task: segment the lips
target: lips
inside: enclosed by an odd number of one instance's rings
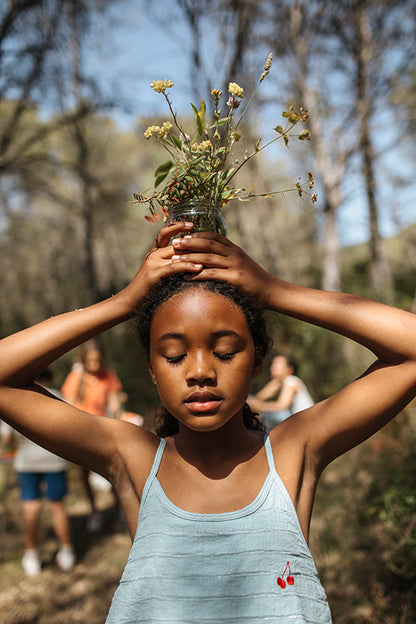
[[[187,398],[184,402],[189,408],[193,412],[198,413],[202,413],[211,412],[218,408],[222,400],[222,398],[209,392],[194,392],[191,396]]]

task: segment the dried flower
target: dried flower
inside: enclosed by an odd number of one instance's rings
[[[273,57],[272,53],[270,53],[264,66],[264,70],[260,77],[260,81],[261,83],[268,74],[272,63]]]
[[[218,104],[222,94],[222,90],[214,89],[212,90],[211,91],[211,96],[214,103],[216,105]]]
[[[243,98],[244,94],[244,89],[234,82],[230,82],[229,85],[229,93],[234,96],[239,98]]]
[[[234,97],[235,96],[230,96],[227,101],[227,105],[232,109],[230,110],[235,110],[239,108],[241,102]]]
[[[171,88],[175,85],[174,84],[171,80],[167,79],[163,80],[152,81],[150,86],[155,92],[164,94],[167,88]]]
[[[273,58],[271,53],[267,59],[257,87],[235,123],[235,115],[244,95],[244,89],[235,82],[229,82],[228,113],[222,118],[219,106],[223,91],[213,88],[210,93],[213,106],[213,121],[208,121],[205,102],[202,98],[199,108],[191,104],[196,124],[196,133],[192,138],[184,131],[166,91],[175,85],[170,79],[152,81],[151,88],[164,96],[171,114],[173,123],[166,121],[159,125],[150,125],[143,134],[148,141],[154,136],[169,153],[169,159],[157,168],[155,174],[154,190],[144,191],[134,195],[136,203],[148,203],[152,216],[146,218],[152,222],[166,217],[169,206],[191,199],[203,201],[210,205],[224,205],[232,199],[244,201],[256,196],[269,197],[287,191],[277,191],[269,193],[254,193],[254,185],[247,194],[244,189],[232,185],[233,179],[245,163],[277,140],[282,140],[287,145],[297,123],[307,123],[308,119],[307,111],[301,108],[298,113],[292,106],[282,114],[286,121],[286,126],[279,125],[274,128],[276,136],[262,145],[259,137],[250,151],[246,149],[239,159],[230,151],[241,138],[239,126],[261,82],[269,72]],[[310,192],[314,184],[313,175],[309,174],[308,180],[302,183],[299,178],[292,190],[296,190],[300,196],[307,194],[316,202],[316,194]],[[310,136],[309,129],[304,129],[297,135],[300,140],[307,140]],[[158,208],[162,216],[156,212]]]

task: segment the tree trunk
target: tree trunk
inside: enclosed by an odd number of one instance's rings
[[[86,294],[90,302],[96,302],[98,293],[98,285],[94,254],[94,228],[91,180],[89,173],[89,153],[84,122],[74,123],[74,136],[77,152],[76,172],[80,182],[81,190],[81,196],[80,213],[83,224],[83,274],[85,281]],[[82,81],[78,23],[77,2],[73,0],[69,5],[71,33],[72,75],[73,93],[75,102],[80,105],[82,101]]]
[[[340,152],[332,155],[325,142],[323,130],[323,122],[320,108],[315,90],[309,88],[307,83],[309,47],[304,35],[303,21],[303,9],[298,4],[290,7],[290,33],[292,48],[300,68],[299,77],[295,85],[295,89],[299,94],[302,102],[309,112],[312,137],[311,141],[316,163],[317,171],[325,192],[324,216],[325,220],[325,235],[322,242],[324,249],[324,258],[322,280],[322,286],[323,290],[339,291],[341,287],[341,266],[340,243],[337,230],[336,215],[341,202],[340,186],[348,156]]]
[[[390,268],[384,253],[379,228],[379,213],[376,196],[376,183],[374,169],[375,156],[370,133],[370,122],[372,107],[370,90],[369,65],[372,55],[372,35],[370,26],[363,3],[359,0],[354,0],[354,8],[356,31],[356,71],[357,105],[360,139],[359,143],[362,159],[362,169],[365,185],[370,228],[369,236],[371,278],[373,288],[379,293],[383,292],[388,299],[392,289],[392,280]]]

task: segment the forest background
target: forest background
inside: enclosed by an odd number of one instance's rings
[[[157,230],[143,219],[147,210],[131,202],[133,193],[152,184],[155,169],[161,163],[161,149],[142,135],[147,125],[169,119],[161,97],[149,89],[150,80],[169,78],[176,83],[171,95],[181,117],[192,119],[191,100],[196,104],[215,87],[227,91],[228,81],[237,81],[250,95],[270,51],[274,53],[273,69],[252,104],[244,140],[254,145],[259,135],[268,139],[290,105],[307,108],[312,139],[264,152],[239,180],[249,189],[255,179],[257,192],[290,187],[310,170],[316,176],[317,205],[295,194],[228,204],[224,210],[230,238],[274,274],[303,285],[366,295],[416,312],[415,142],[416,126],[416,15],[411,0],[309,0],[169,0],[148,2],[137,0],[3,0],[0,11],[0,330],[3,336],[55,314],[87,305],[119,290],[136,271]],[[336,622],[416,622],[416,575],[415,410],[410,406],[404,415],[367,444],[338,461],[319,489],[312,543]],[[274,314],[268,321],[277,350],[290,353],[300,362],[300,371],[317,401],[325,397],[362,372],[370,360],[365,350],[325,331]],[[116,369],[129,396],[127,407],[144,415],[150,427],[157,397],[131,327],[122,326],[104,335],[110,365]],[[58,385],[69,371],[76,353],[60,359],[55,368]],[[253,390],[261,386],[268,377],[267,364]]]

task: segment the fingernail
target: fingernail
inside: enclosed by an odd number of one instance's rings
[[[194,223],[193,225],[193,222],[186,222],[183,224],[187,227],[193,227]]]
[[[176,262],[180,261],[181,256],[177,255],[173,255],[171,258],[171,259],[172,262]]]
[[[172,245],[175,246],[176,246],[180,245],[181,241],[181,239],[173,239],[172,241]]]

